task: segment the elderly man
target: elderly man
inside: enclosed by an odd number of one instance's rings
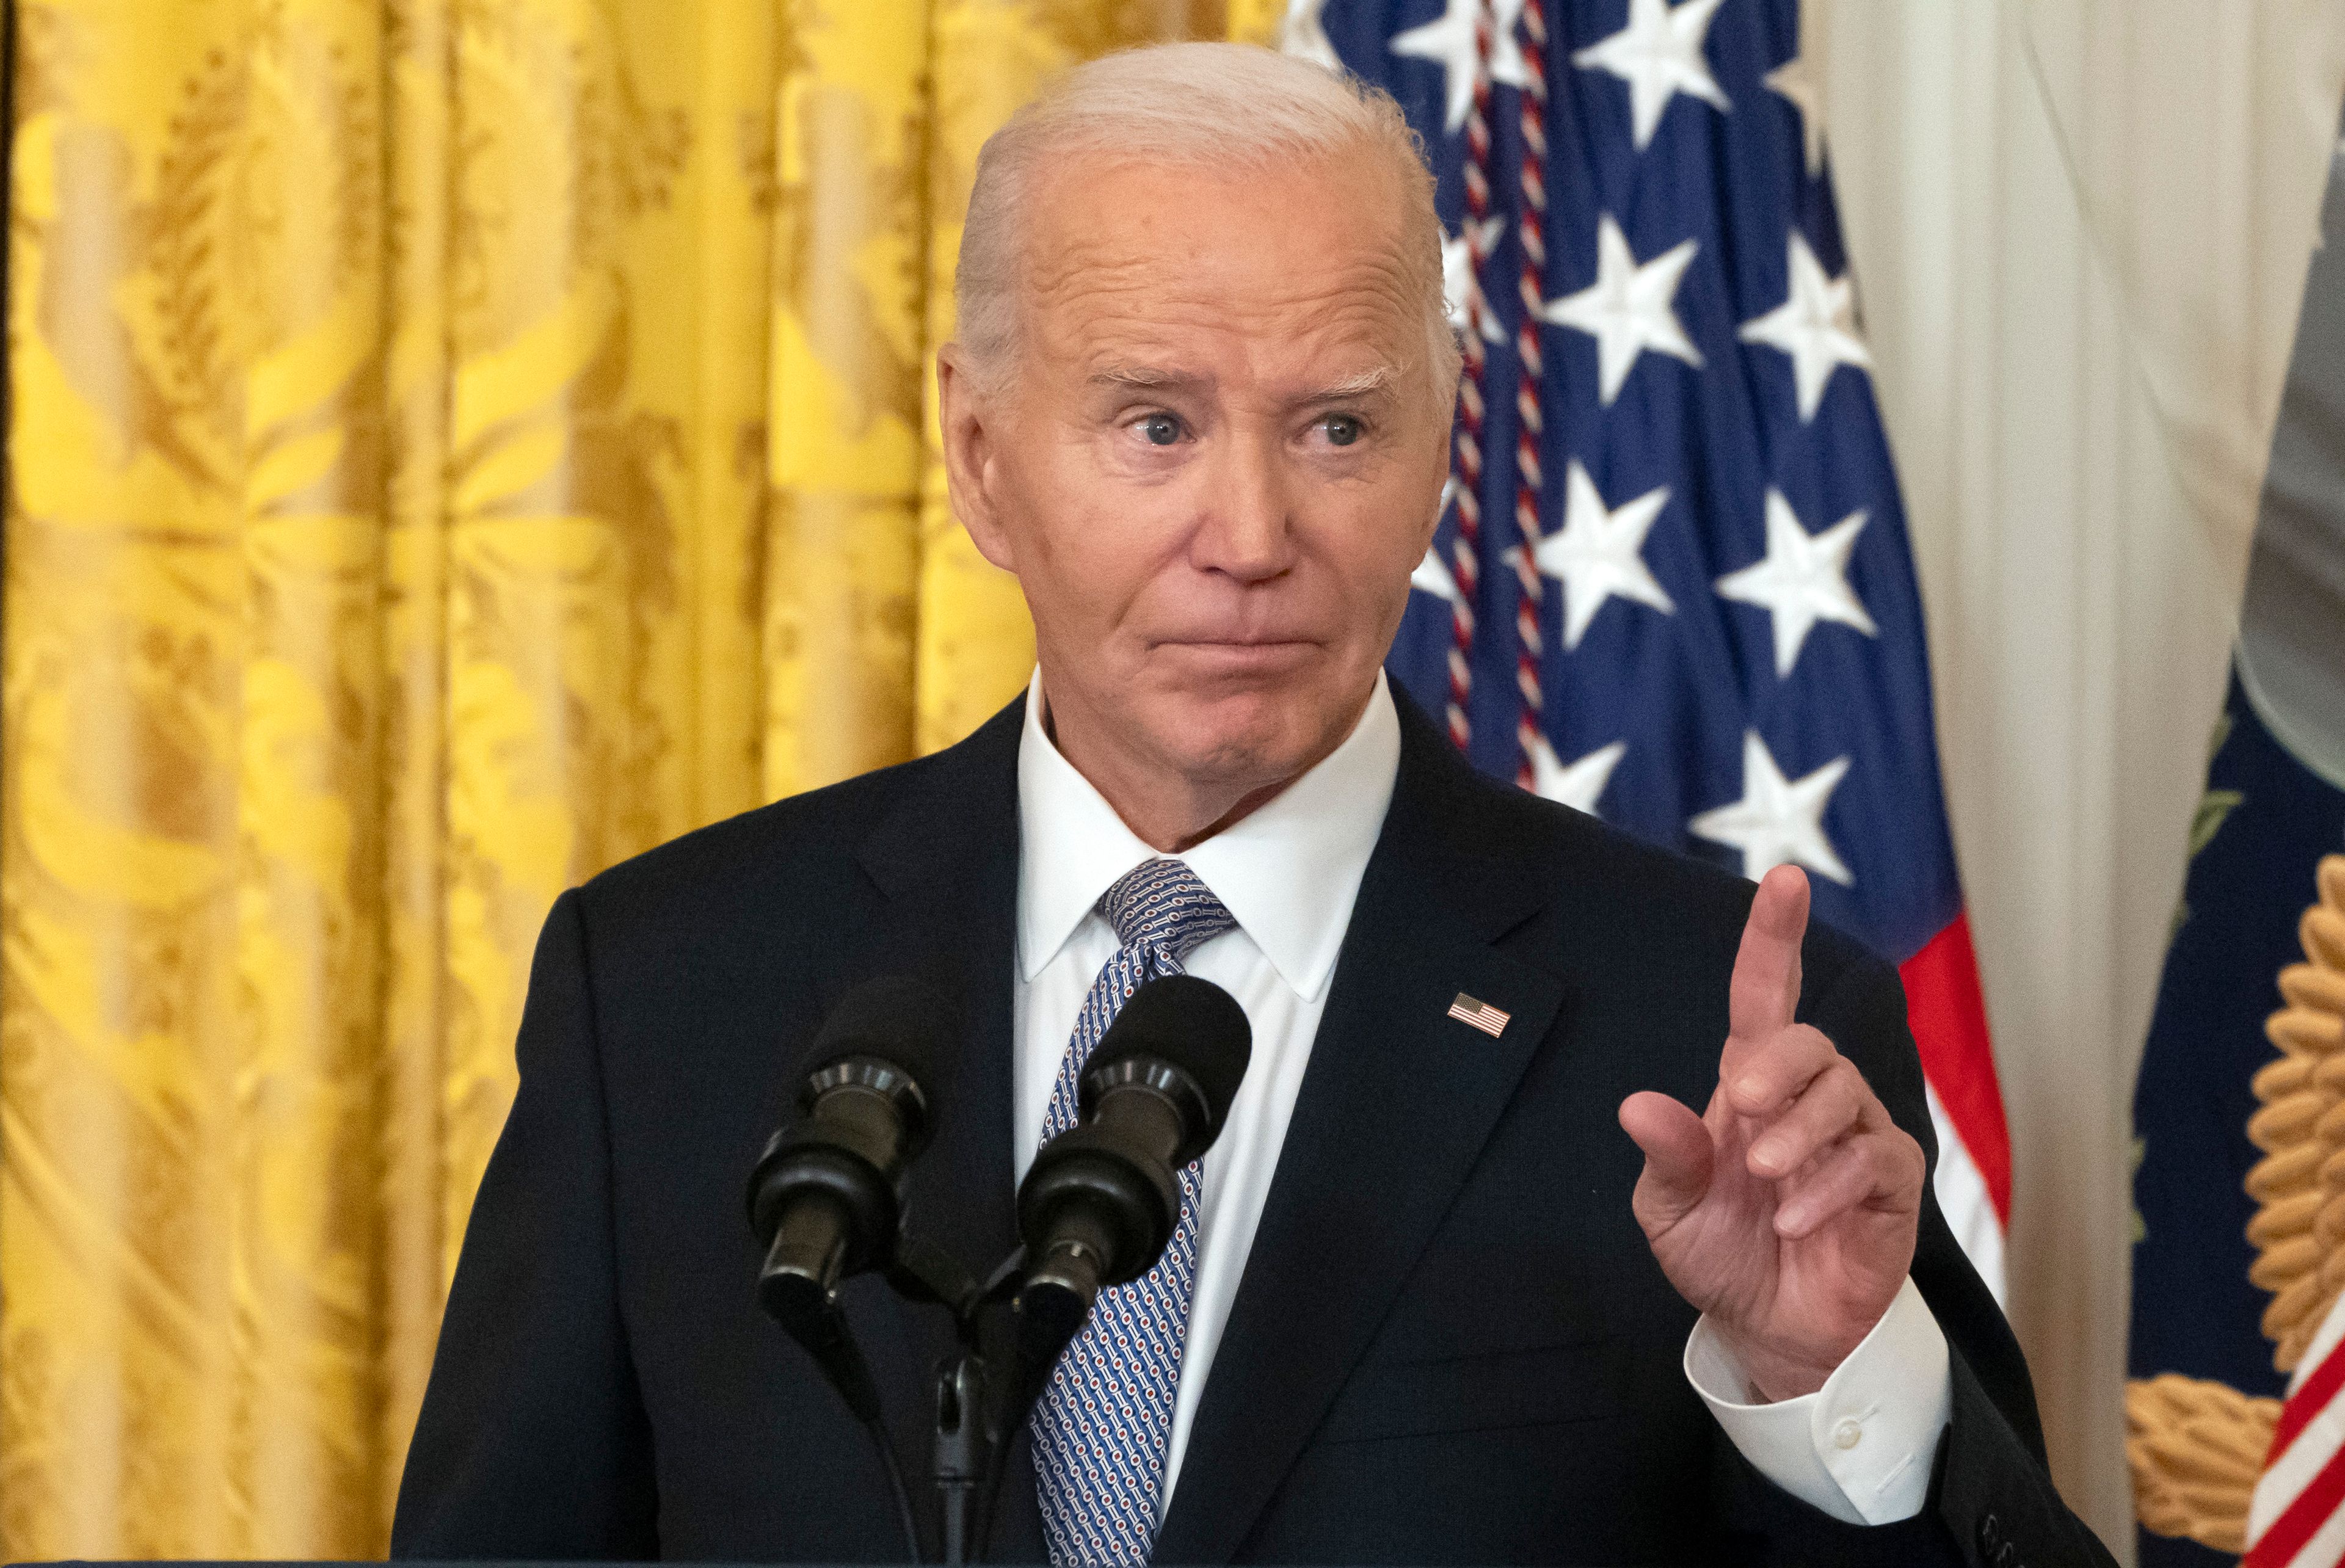
[[[1014,1244],[1010,1198],[1127,975],[1187,970],[1224,986],[1248,1013],[1255,1053],[1221,1140],[1192,1175],[1173,1244],[1148,1278],[1104,1295],[1014,1448],[997,1556],[1056,1562],[2107,1562],[2050,1485],[2022,1358],[1929,1198],[1924,1092],[1894,973],[1843,938],[1806,926],[1807,885],[1787,868],[1757,889],[1471,773],[1379,673],[1438,511],[1457,379],[1428,173],[1393,103],[1314,66],[1238,46],[1188,45],[1119,56],[1077,70],[990,142],[979,167],[958,278],[962,334],[937,366],[953,506],[982,552],[1020,580],[1036,625],[1039,671],[1024,697],[955,749],[695,833],[564,895],[546,924],[519,1044],[522,1089],[478,1199],[401,1497],[394,1546],[403,1555],[857,1560],[900,1550],[882,1472],[809,1359],[757,1313],[739,1183],[785,1104],[793,1050],[850,984],[878,973],[929,976],[966,1008],[958,1086],[912,1184],[914,1222],[981,1267]],[[851,1304],[911,1471],[941,1330],[864,1280]]]

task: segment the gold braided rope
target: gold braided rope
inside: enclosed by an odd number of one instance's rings
[[[2249,1119],[2248,1136],[2266,1155],[2249,1172],[2245,1186],[2259,1208],[2247,1232],[2259,1255],[2249,1276],[2274,1296],[2261,1323],[2279,1371],[2295,1369],[2345,1280],[2345,855],[2330,855],[2317,868],[2318,898],[2299,926],[2306,962],[2289,966],[2278,977],[2284,1006],[2267,1019],[2266,1035],[2281,1054],[2250,1080],[2260,1108]],[[2127,1455],[2140,1522],[2149,1530],[2233,1553],[2242,1550],[2249,1507],[2280,1409],[2280,1401],[2247,1396],[2223,1383],[2167,1374],[2127,1383]]]
[[[2249,1506],[2281,1405],[2278,1400],[2251,1398],[2219,1382],[2166,1374],[2128,1382],[2126,1392],[2127,1452],[2134,1483],[2137,1516],[2145,1527],[2160,1535],[2187,1538],[2210,1548],[2235,1554],[2242,1551]]]
[[[2256,1073],[2251,1086],[2262,1108],[2249,1120],[2248,1136],[2267,1156],[2249,1171],[2245,1186],[2260,1207],[2247,1233],[2259,1253],[2249,1278],[2275,1297],[2263,1316],[2263,1331],[2275,1344],[2275,1363],[2282,1371],[2293,1371],[2345,1281],[2345,855],[2326,856],[2318,871],[2321,899],[2306,912],[2299,927],[2308,962],[2284,968],[2278,980],[2286,1005],[2266,1022],[2267,1036],[2282,1055]]]

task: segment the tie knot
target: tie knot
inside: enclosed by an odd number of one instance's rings
[[[1101,895],[1096,907],[1113,927],[1122,944],[1162,950],[1177,962],[1201,943],[1234,926],[1235,919],[1183,861],[1159,857],[1145,862],[1122,876]]]

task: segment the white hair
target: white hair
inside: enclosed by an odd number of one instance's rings
[[[1283,167],[1297,158],[1365,154],[1387,165],[1401,192],[1406,250],[1425,311],[1436,383],[1446,389],[1457,374],[1461,351],[1444,301],[1440,227],[1424,147],[1388,93],[1355,76],[1253,45],[1193,41],[1142,47],[1109,55],[1073,68],[1019,110],[985,142],[977,161],[955,275],[958,339],[980,380],[999,383],[1017,355],[1024,207],[1034,175],[1066,157],[1094,154],[1221,172]]]

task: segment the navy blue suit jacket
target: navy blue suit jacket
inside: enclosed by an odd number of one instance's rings
[[[1700,1108],[1714,1088],[1728,985],[1751,885],[1472,773],[1406,700],[1396,792],[1360,891],[1284,1150],[1159,1541],[1158,1562],[2103,1563],[2111,1561],[2053,1490],[2023,1356],[1932,1202],[1912,1271],[1953,1347],[1954,1413],[1922,1517],[1873,1531],[1840,1525],[1761,1479],[1729,1444],[1680,1368],[1694,1314],[1662,1277],[1629,1210],[1641,1158],[1614,1119],[1628,1093],[1658,1087]],[[559,900],[542,935],[518,1047],[521,1089],[475,1204],[397,1508],[398,1556],[854,1561],[901,1556],[887,1492],[862,1431],[753,1296],[760,1254],[742,1212],[744,1178],[791,1099],[790,1067],[830,1005],[861,978],[917,972],[964,1002],[967,1052],[936,1140],[913,1174],[910,1224],[983,1270],[1014,1245],[1010,1089],[1020,705],[954,749],[717,824],[609,871]],[[1842,936],[1818,927],[1806,942],[1802,1017],[1830,1034],[1925,1148],[1933,1138],[1896,973]],[[911,1476],[926,1475],[927,1392],[950,1331],[866,1278],[848,1292]],[[1044,1557],[1024,1441],[1015,1448],[995,1557]],[[1461,990],[1512,1014],[1497,1040],[1446,1016]]]

